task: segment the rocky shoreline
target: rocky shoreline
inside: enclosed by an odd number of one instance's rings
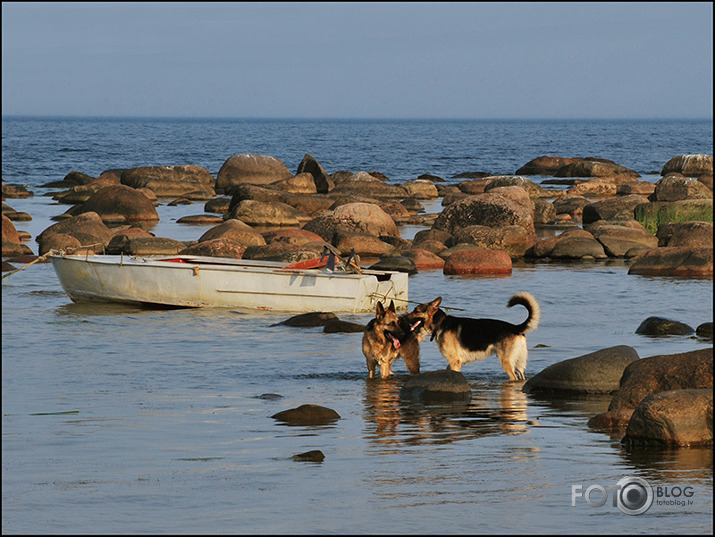
[[[629,262],[628,274],[709,278],[713,276],[712,155],[677,155],[664,164],[658,183],[640,181],[637,173],[606,159],[586,158],[539,157],[519,168],[514,176],[496,176],[483,172],[461,173],[455,185],[427,174],[397,185],[377,171],[338,171],[329,173],[307,153],[293,174],[282,161],[268,155],[244,154],[228,157],[215,178],[207,169],[191,165],[159,166],[107,170],[95,178],[75,170],[44,188],[57,189],[52,199],[70,208],[53,219],[57,221],[35,237],[38,255],[25,243],[32,238],[17,231],[12,222],[32,219],[3,203],[3,273],[55,250],[111,254],[144,255],[189,254],[293,262],[317,257],[326,246],[342,256],[353,252],[383,269],[405,271],[442,270],[444,274],[511,274],[514,262],[593,262],[617,258]],[[712,347],[687,353],[640,359],[634,349],[615,347],[552,365],[525,383],[525,393],[553,394],[614,393],[609,411],[590,420],[589,427],[624,432],[623,441],[632,446],[657,444],[671,446],[712,445]],[[204,201],[204,213],[181,218],[178,223],[212,225],[198,240],[187,242],[153,235],[151,228],[160,218],[155,208],[161,203],[187,205]],[[453,374],[431,372],[405,386],[400,396],[444,400],[451,393],[461,401],[468,396],[464,381]],[[32,196],[23,186],[2,183],[3,200]],[[657,319],[643,325],[643,331],[684,329]],[[401,238],[398,226],[408,224],[425,227],[410,240]],[[437,214],[425,214],[421,201],[441,200],[442,210]],[[694,331],[712,343],[711,321]],[[520,174],[552,176],[538,184]],[[566,186],[566,190],[546,188],[550,184]]]

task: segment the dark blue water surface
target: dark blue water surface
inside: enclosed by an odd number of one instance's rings
[[[50,264],[37,264],[2,280],[2,533],[348,533],[352,534],[599,533],[712,533],[712,449],[629,451],[615,437],[587,428],[588,418],[607,409],[610,396],[548,400],[521,393],[521,383],[508,382],[495,357],[464,367],[474,398],[464,406],[427,406],[401,401],[398,395],[407,373],[402,363],[395,364],[396,378],[368,381],[359,334],[325,334],[321,328],[296,328],[275,324],[288,316],[275,313],[248,313],[233,309],[155,310],[118,305],[73,304],[62,291]],[[239,152],[272,155],[294,170],[308,152],[328,171],[380,171],[397,184],[428,173],[456,183],[455,174],[478,171],[509,175],[538,155],[608,158],[656,182],[665,163],[677,154],[712,153],[712,121],[437,121],[93,119],[2,118],[2,177],[5,182],[25,185],[36,195],[4,202],[34,219],[14,225],[33,236],[28,245],[36,252],[35,236],[68,208],[53,202],[45,185],[75,170],[95,176],[108,169],[138,166],[191,164],[205,167],[215,176],[226,159]],[[514,322],[523,321],[524,309],[505,307],[511,294],[524,290],[535,295],[543,308],[540,327],[529,335],[528,378],[553,363],[615,345],[630,345],[643,357],[689,351],[713,345],[692,335],[652,339],[634,333],[644,318],[657,314],[695,326],[713,319],[713,280],[630,276],[625,260],[587,263],[516,263],[512,276],[496,278],[444,276],[441,271],[424,271],[410,277],[410,300],[420,302],[443,296],[443,303],[474,317],[495,317]],[[629,517],[608,501],[598,508],[572,497],[573,487],[613,487],[624,475],[644,478],[655,487],[692,487],[689,501],[655,503],[645,514]],[[208,227],[176,224],[179,217],[203,212],[203,202],[171,208],[161,199],[157,235],[195,241]],[[342,417],[330,425],[288,427],[270,418],[276,412],[308,403],[334,408]],[[423,372],[447,365],[432,342],[422,343]],[[322,463],[297,462],[291,456],[318,448],[326,455]],[[344,315],[345,320],[366,323],[370,315]],[[400,228],[409,239],[420,226]],[[440,201],[428,205],[428,213],[441,210]]]

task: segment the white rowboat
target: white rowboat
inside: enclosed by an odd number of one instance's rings
[[[406,310],[408,302],[408,277],[407,273],[363,269],[355,273],[324,268],[293,268],[277,262],[181,255],[154,257],[114,255],[66,255],[61,253],[49,256],[62,287],[73,302],[114,302],[184,307],[206,307],[211,306],[294,312],[329,311],[333,312],[374,313],[377,302],[394,300],[397,310]]]

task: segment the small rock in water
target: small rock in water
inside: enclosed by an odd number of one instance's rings
[[[325,458],[323,452],[319,450],[312,450],[310,451],[293,455],[293,460],[295,461],[318,462],[322,462]]]
[[[640,324],[635,333],[640,335],[655,336],[686,335],[690,335],[694,333],[694,329],[688,325],[684,323],[660,317],[649,317]]]
[[[296,425],[313,425],[329,423],[341,418],[339,414],[333,410],[329,408],[311,404],[305,404],[296,408],[285,410],[277,413],[270,417],[274,419]]]
[[[350,333],[363,332],[365,329],[365,325],[357,323],[342,320],[335,318],[337,319],[330,319],[325,323],[323,332],[328,333]]]
[[[257,397],[258,399],[267,400],[274,400],[281,399],[283,396],[279,394],[271,393],[266,393],[258,396]]]
[[[271,326],[284,325],[298,327],[311,327],[324,326],[330,319],[337,319],[337,315],[331,312],[310,312],[291,317],[279,323],[275,324]]]

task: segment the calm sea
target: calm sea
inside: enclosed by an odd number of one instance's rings
[[[2,281],[2,533],[355,533],[359,534],[534,533],[713,533],[712,449],[629,451],[616,438],[587,428],[587,420],[607,408],[610,397],[542,399],[521,393],[520,383],[509,383],[494,357],[463,368],[474,394],[467,406],[426,406],[399,401],[398,392],[407,375],[403,363],[395,364],[396,378],[367,381],[359,334],[323,334],[322,329],[274,326],[289,315],[221,309],[156,310],[117,305],[73,304],[62,291],[50,264],[35,265]],[[328,171],[381,171],[397,184],[428,173],[456,183],[455,174],[478,171],[508,175],[530,160],[541,155],[606,157],[656,182],[663,165],[676,154],[713,153],[712,121],[470,121],[238,120],[2,118],[2,177],[5,182],[26,185],[34,197],[3,202],[34,217],[14,225],[35,237],[68,208],[54,203],[43,185],[76,170],[95,176],[107,169],[138,166],[192,164],[205,167],[215,176],[226,158],[242,152],[272,155],[294,170],[308,152]],[[419,302],[443,295],[443,302],[475,317],[495,317],[521,323],[524,311],[505,307],[510,295],[523,289],[534,294],[542,305],[542,324],[529,337],[528,377],[556,362],[615,345],[631,345],[642,357],[695,350],[712,344],[694,337],[650,338],[634,334],[643,319],[656,314],[696,326],[713,319],[713,280],[631,277],[623,261],[591,263],[516,264],[512,276],[497,278],[446,277],[439,271],[425,271],[410,277],[410,299]],[[641,477],[670,497],[658,497],[647,513],[629,517],[608,501],[598,508],[572,496],[572,487],[613,486],[624,476]],[[169,208],[162,199],[155,234],[182,240],[197,239],[208,227],[176,224],[181,216],[203,213],[203,203]],[[334,408],[342,418],[330,426],[283,426],[269,417],[277,412],[307,403]],[[447,364],[429,340],[422,345],[423,371],[441,369]],[[296,462],[292,455],[316,449],[326,454],[323,463]],[[367,322],[370,316],[343,315],[344,320]],[[401,228],[403,238],[411,238],[419,227]],[[428,213],[442,210],[438,201],[426,206]],[[689,487],[692,496],[671,497]]]

